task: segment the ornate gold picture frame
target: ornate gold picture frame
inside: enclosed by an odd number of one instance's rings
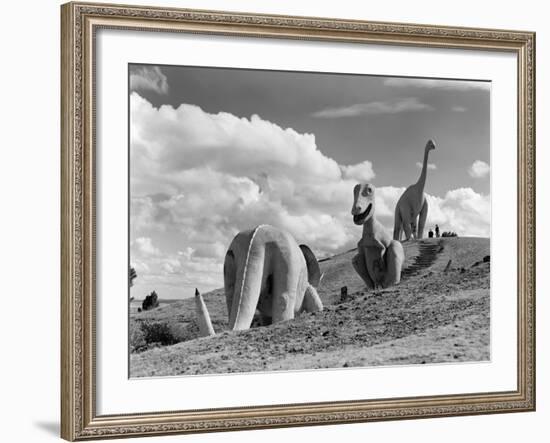
[[[535,34],[531,32],[447,27],[443,26],[371,22],[334,19],[261,15],[253,14],[84,3],[74,2],[61,6],[62,39],[61,44],[62,106],[61,123],[62,156],[61,197],[61,288],[61,436],[69,441],[103,438],[206,432],[419,418],[529,411],[535,410]],[[517,288],[509,288],[517,294],[517,323],[509,327],[517,327],[517,386],[514,390],[389,398],[376,398],[269,405],[262,404],[233,407],[151,411],[146,413],[129,410],[119,414],[100,415],[97,411],[96,330],[96,252],[101,246],[96,235],[96,184],[101,179],[96,168],[96,114],[101,112],[96,103],[96,33],[102,29],[132,32],[181,33],[197,35],[215,35],[227,38],[261,37],[291,42],[296,40],[341,43],[371,44],[430,49],[468,49],[515,54],[517,61]]]

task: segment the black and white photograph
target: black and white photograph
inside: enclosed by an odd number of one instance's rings
[[[366,439],[388,443],[540,442],[546,440],[550,413],[550,334],[550,284],[544,275],[550,259],[550,210],[546,190],[550,189],[550,105],[550,35],[546,3],[526,0],[510,8],[497,1],[446,4],[433,0],[379,2],[284,0],[133,0],[127,4],[102,0],[5,2],[3,26],[3,156],[0,166],[2,257],[2,442],[44,443],[132,439],[136,442],[251,443],[364,443]]]
[[[379,366],[477,362],[490,361],[490,104],[491,82],[470,79],[415,78],[334,73],[277,71],[130,64],[129,69],[129,158],[130,162],[129,323],[130,377],[144,377]]]

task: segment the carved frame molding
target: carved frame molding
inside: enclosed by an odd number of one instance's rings
[[[61,318],[61,436],[70,441],[102,438],[313,425],[525,411],[534,411],[535,405],[535,34],[531,32],[481,29],[428,25],[385,23],[335,19],[301,17],[84,3],[62,4],[61,67],[62,86],[61,109],[61,170],[61,267]],[[94,119],[95,115],[94,78],[94,34],[99,27],[157,32],[179,32],[294,39],[321,40],[506,51],[517,53],[518,61],[518,374],[517,391],[441,396],[282,405],[183,411],[163,411],[144,414],[97,416],[95,410],[95,222]]]

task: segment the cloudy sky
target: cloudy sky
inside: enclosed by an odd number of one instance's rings
[[[438,223],[442,230],[454,230],[460,235],[490,236],[490,83],[474,81],[428,79],[167,66],[129,65],[130,149],[130,261],[139,273],[131,294],[140,299],[155,289],[161,298],[181,298],[191,296],[196,286],[204,292],[223,286],[223,257],[235,233],[265,222],[291,231],[299,243],[307,243],[320,258],[354,247],[362,230],[353,224],[350,214],[353,186],[359,181],[371,181],[377,188],[377,217],[391,232],[395,203],[405,188],[418,180],[426,140],[433,138],[438,146],[430,155],[426,191],[429,201],[428,228]]]

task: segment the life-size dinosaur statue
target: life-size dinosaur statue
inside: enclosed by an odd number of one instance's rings
[[[268,225],[261,225],[253,229],[238,233],[231,243],[225,257],[224,268],[224,286],[229,319],[229,329],[240,330],[250,328],[256,310],[260,312],[262,324],[266,325],[295,318],[296,314],[302,311],[312,312],[323,310],[323,305],[316,290],[321,278],[320,268],[312,251],[305,245],[298,246],[295,240],[289,233]]]
[[[399,283],[404,259],[404,250],[400,242],[392,239],[375,217],[375,187],[367,182],[354,186],[354,201],[351,212],[355,224],[364,226],[361,240],[357,243],[358,251],[352,260],[353,267],[363,280],[369,289],[385,288]]]
[[[417,239],[422,239],[428,211],[428,205],[424,189],[426,181],[429,152],[435,148],[434,142],[430,139],[426,145],[424,151],[424,157],[421,175],[416,183],[407,187],[399,199],[396,206],[395,212],[394,231],[393,236],[394,240],[401,240],[402,231],[404,231],[406,240],[410,240],[411,236]]]

